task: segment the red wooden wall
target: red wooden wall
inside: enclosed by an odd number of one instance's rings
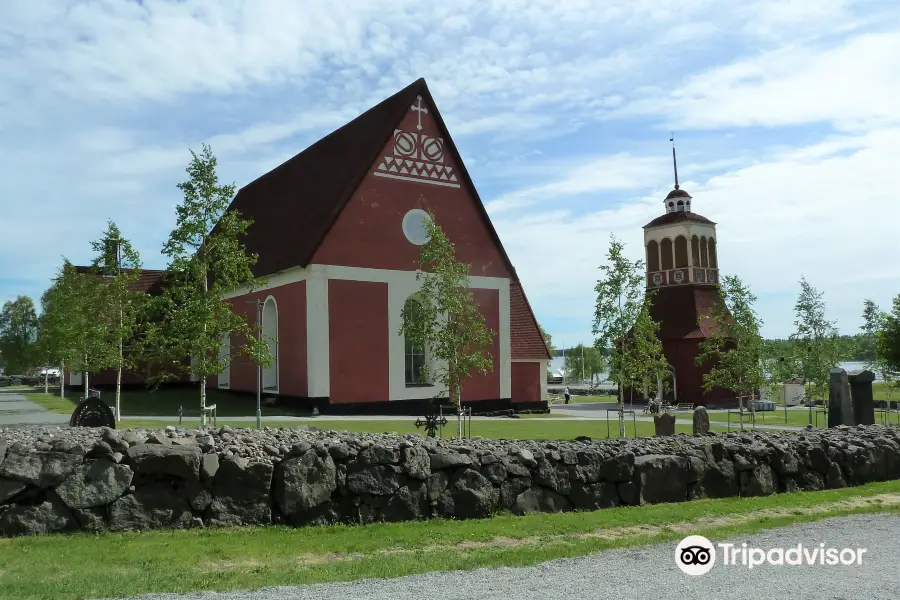
[[[328,280],[330,382],[330,403],[338,403],[387,401],[390,397],[388,319],[388,287],[387,283],[338,280]]]
[[[515,403],[528,402],[539,402],[541,399],[541,363],[537,362],[511,362],[511,401]]]
[[[489,349],[493,362],[493,370],[484,375],[473,376],[463,382],[462,399],[465,402],[481,400],[495,400],[500,398],[500,375],[499,362],[500,358],[499,329],[499,291],[495,289],[472,289],[473,300],[479,305],[479,310],[485,320],[485,326],[494,332],[493,342]]]

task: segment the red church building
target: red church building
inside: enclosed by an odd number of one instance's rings
[[[264,392],[285,399],[301,399],[348,410],[413,408],[446,391],[421,378],[420,366],[433,363],[432,357],[407,343],[401,333],[401,310],[415,300],[417,260],[426,240],[423,220],[428,209],[456,247],[457,259],[471,264],[470,286],[488,327],[496,334],[490,351],[495,368],[488,375],[472,377],[463,384],[462,402],[486,406],[526,406],[546,400],[546,372],[550,356],[523,289],[425,83],[422,78],[239,190],[230,207],[253,221],[244,240],[248,252],[260,256],[253,273],[266,283],[252,294],[240,290],[229,299],[234,310],[256,323],[256,301],[262,302],[262,328],[275,362],[261,374]],[[256,391],[256,365],[236,355],[226,370],[208,383],[215,388],[244,392]],[[225,340],[221,352],[229,354],[232,340]]]
[[[716,248],[716,224],[691,210],[691,196],[678,185],[676,169],[675,189],[664,199],[665,213],[644,226],[644,246],[646,251],[647,279],[647,290],[652,293],[650,314],[659,325],[658,336],[663,345],[665,357],[673,369],[666,400],[701,405],[714,404],[734,396],[732,391],[720,389],[703,392],[703,376],[709,369],[709,365],[697,365],[696,358],[700,353],[700,343],[710,336],[709,324],[699,318],[709,314],[711,308],[720,298],[718,287],[718,268]]]

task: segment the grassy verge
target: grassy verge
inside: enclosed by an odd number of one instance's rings
[[[556,558],[576,556],[612,548],[669,542],[694,533],[716,540],[803,521],[857,513],[900,512],[900,482],[884,482],[856,488],[755,498],[737,498],[565,514],[540,514],[523,517],[499,516],[492,519],[468,521],[433,521],[363,526],[338,526],[295,529],[276,527],[121,534],[54,536],[0,540],[0,597],[20,599],[118,597],[154,592],[249,589],[268,586],[354,580],[372,577],[396,577],[429,571],[529,565]]]
[[[471,435],[494,439],[513,439],[560,440],[573,439],[579,436],[588,436],[594,439],[607,439],[607,421],[592,421],[568,419],[537,420],[533,419],[500,419],[496,420],[472,420],[471,425]],[[324,429],[371,433],[423,433],[423,429],[417,429],[414,424],[415,418],[383,420],[334,420],[318,419],[306,421],[279,421],[275,418],[262,422],[265,427],[292,427],[309,425]],[[160,428],[174,423],[162,420],[133,420],[123,419],[117,427],[123,429],[135,427]],[[637,422],[637,434],[640,438],[654,435],[654,424],[650,422]],[[455,436],[455,421],[448,418],[450,422],[443,432],[444,437]],[[256,427],[255,421],[226,422],[231,427]],[[692,434],[692,426],[685,424],[676,424],[676,433]],[[612,420],[608,425],[611,438],[618,438],[618,424]],[[184,420],[184,427],[197,427],[199,420]],[[633,426],[629,421],[626,425],[626,437],[633,437]],[[227,424],[223,420],[218,425]]]

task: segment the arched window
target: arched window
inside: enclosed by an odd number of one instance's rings
[[[426,384],[423,372],[423,368],[426,363],[426,358],[424,348],[420,345],[416,344],[407,337],[405,340],[405,384],[408,386],[414,386]],[[421,304],[414,298],[409,298],[406,302],[404,308],[404,315],[406,319],[414,321],[418,318],[421,310]]]
[[[660,260],[659,259],[659,246],[657,242],[652,239],[647,245],[647,268],[649,273],[659,271]]]
[[[278,349],[278,314],[277,305],[274,297],[270,296],[266,299],[262,312],[262,332],[263,340],[267,343],[268,349],[272,359],[270,366],[263,369],[262,374],[262,386],[263,390],[275,392],[279,390],[278,368],[279,364]]]
[[[700,238],[700,256],[701,266],[707,269],[708,265],[707,238],[704,236]]]
[[[684,202],[680,200],[677,203],[677,211],[680,212],[684,212]]]
[[[709,262],[710,268],[717,268],[716,245],[714,238],[709,238],[708,242]]]
[[[668,204],[668,212],[674,212],[675,208],[675,203],[670,201]]]
[[[669,270],[673,268],[673,253],[672,242],[669,238],[664,238],[661,243],[661,265],[663,270]]]
[[[675,268],[684,268],[688,267],[687,241],[685,237],[680,235],[676,237],[674,246],[675,264]]]
[[[691,241],[691,248],[692,264],[695,268],[700,266],[700,260],[699,239],[697,235],[693,235]]]

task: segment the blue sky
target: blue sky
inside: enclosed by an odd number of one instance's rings
[[[754,289],[767,336],[789,336],[801,274],[825,293],[829,315],[844,333],[857,332],[865,297],[886,307],[899,290],[900,178],[900,5],[894,1],[788,0],[682,0],[462,0],[448,4],[416,1],[221,0],[33,0],[0,4],[0,303],[23,293],[38,299],[64,256],[81,264],[110,217],[136,244],[148,269],[165,267],[159,248],[173,226],[189,149],[211,142],[224,180],[243,185],[420,76],[425,77],[542,324],[559,344],[590,342],[594,286],[611,232],[623,240],[634,259],[642,257],[642,225],[663,212],[662,200],[672,185],[669,131],[677,133],[681,183],[693,195],[693,210],[717,222],[722,273],[739,275]]]

